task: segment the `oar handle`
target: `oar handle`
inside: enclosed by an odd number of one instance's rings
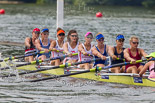
[[[126,59],[120,58],[116,58],[116,60],[126,61],[124,60]]]

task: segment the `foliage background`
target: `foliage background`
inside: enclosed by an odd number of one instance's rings
[[[155,0],[64,0],[66,4],[70,4],[77,5],[81,4],[84,5],[107,5],[114,6],[112,5],[119,6],[142,6],[148,8],[154,8],[155,6]],[[30,3],[45,4],[56,3],[57,0],[15,0],[18,1],[22,1],[26,3]],[[16,1],[14,0],[8,0],[11,1]]]

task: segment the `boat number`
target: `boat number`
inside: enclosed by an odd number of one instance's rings
[[[134,83],[143,83],[142,78],[140,77],[133,77],[134,81]]]

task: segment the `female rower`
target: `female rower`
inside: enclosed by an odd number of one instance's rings
[[[56,52],[56,50],[63,51],[63,47],[65,35],[65,31],[60,28],[58,28],[57,31],[57,36],[58,40],[56,40],[52,41],[50,48],[51,51],[52,49],[51,55],[52,59],[54,57],[63,56],[63,53],[61,52]],[[51,64],[56,65],[54,66],[60,65],[61,62],[60,59],[55,60],[51,61]]]
[[[40,33],[40,29],[36,28],[34,29],[33,29],[32,33],[32,37],[27,37],[25,40],[25,54],[33,53],[37,51],[36,50],[35,40],[38,39]],[[25,57],[25,61],[30,62],[34,60],[34,54],[33,56]]]
[[[76,30],[70,30],[67,36],[67,41],[68,42],[64,43],[63,48],[65,53],[69,55],[70,57],[65,58],[64,63],[66,62],[73,63],[78,61],[78,55],[74,56],[71,55],[74,53],[78,53],[78,45],[82,44],[78,41],[78,38],[79,40],[78,35]]]
[[[103,60],[95,61],[94,67],[95,66],[104,67],[106,64],[106,56],[108,55],[109,47],[108,45],[104,44],[104,37],[102,33],[98,33],[96,36],[97,45],[92,48],[92,53],[95,57],[95,59],[100,58]]]
[[[142,76],[146,71],[149,67],[150,74],[148,78],[155,78],[155,61],[151,61],[147,63],[146,63],[142,70],[141,70],[139,74],[142,78]],[[154,52],[149,55],[145,57],[151,58],[149,57],[154,57],[155,59],[155,52]]]
[[[85,35],[85,41],[84,45],[83,43],[79,45],[78,50],[79,50],[79,54],[78,52],[79,56],[78,54],[79,61],[87,61],[92,59],[92,57],[88,56],[88,54],[92,55],[91,47],[92,49],[93,45],[91,44],[93,37],[93,36],[91,32],[87,32]],[[89,63],[84,63],[86,64],[80,64],[80,68],[82,68],[89,69],[93,67],[93,64]]]
[[[50,54],[49,49],[50,45],[53,40],[48,38],[49,34],[49,29],[47,28],[43,28],[41,31],[41,38],[37,39],[36,42],[36,48],[40,51],[44,51],[46,52],[42,54],[38,54],[37,58],[38,56],[38,60],[39,59],[43,60],[47,58],[50,58]]]
[[[143,49],[139,48],[138,47],[139,41],[138,37],[134,36],[133,35],[130,39],[130,48],[126,48],[124,51],[124,56],[127,62],[132,62],[132,64],[126,65],[125,72],[130,73],[138,73],[142,70],[143,66],[144,65],[140,65],[140,63],[138,63],[136,65],[136,60],[141,60],[142,56],[146,57],[147,55]]]
[[[118,36],[117,34],[116,41],[116,46],[112,47],[109,47],[109,54],[112,58],[112,64],[116,64],[124,62],[123,60],[116,60],[119,58],[120,59],[124,59],[124,53],[123,52],[125,48],[123,48],[124,43],[124,39],[125,40],[123,35],[119,34]],[[121,71],[125,69],[125,66],[121,66],[123,67],[117,67],[111,68],[111,71],[115,73],[118,73],[123,72]]]

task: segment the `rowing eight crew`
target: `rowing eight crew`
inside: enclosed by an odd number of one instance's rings
[[[64,63],[73,63],[79,61],[86,61],[92,59],[92,57],[88,56],[88,54],[93,55],[94,55],[95,59],[100,58],[102,59],[98,61],[95,61],[94,66],[104,67],[107,63],[106,57],[109,55],[112,59],[112,64],[115,64],[125,62],[121,59],[122,60],[117,60],[117,58],[125,58],[125,61],[130,61],[133,63],[125,66],[111,68],[111,72],[118,73],[124,72],[129,73],[142,73],[139,75],[142,75],[146,68],[147,67],[153,68],[152,67],[152,62],[149,63],[151,64],[145,64],[148,66],[144,66],[140,63],[136,63],[136,60],[140,60],[142,57],[147,58],[145,57],[149,55],[143,50],[144,49],[138,48],[139,41],[138,37],[134,36],[133,35],[130,39],[130,48],[125,48],[123,47],[125,39],[123,35],[120,34],[116,36],[116,46],[113,47],[105,44],[104,42],[105,36],[101,33],[96,34],[96,39],[97,45],[94,45],[91,43],[93,38],[93,33],[89,32],[85,34],[85,42],[83,43],[79,42],[79,39],[78,34],[76,30],[70,30],[67,36],[67,42],[64,41],[65,36],[65,32],[63,29],[59,28],[57,30],[57,40],[53,40],[48,38],[49,34],[49,29],[44,27],[41,31],[41,36],[39,39],[39,34],[40,30],[37,28],[35,28],[32,33],[32,38],[27,39],[26,37],[25,41],[25,45],[26,49],[25,48],[25,53],[30,52],[32,52],[32,50],[45,51],[45,53],[43,54],[39,54],[37,55],[37,59],[44,59],[52,57],[63,56],[62,52],[56,52],[56,50],[64,51],[65,53],[69,55],[69,57],[68,57],[63,60],[58,59],[50,62],[54,65],[59,65],[63,62]],[[89,63],[79,65],[80,69],[81,68],[89,69],[93,67],[93,64]],[[31,61],[34,59],[32,56],[27,59],[27,61]],[[78,56],[72,56],[73,53],[78,53]],[[155,72],[151,74],[153,74],[155,78]],[[48,52],[52,50],[55,50],[51,52],[51,55],[50,52]]]

